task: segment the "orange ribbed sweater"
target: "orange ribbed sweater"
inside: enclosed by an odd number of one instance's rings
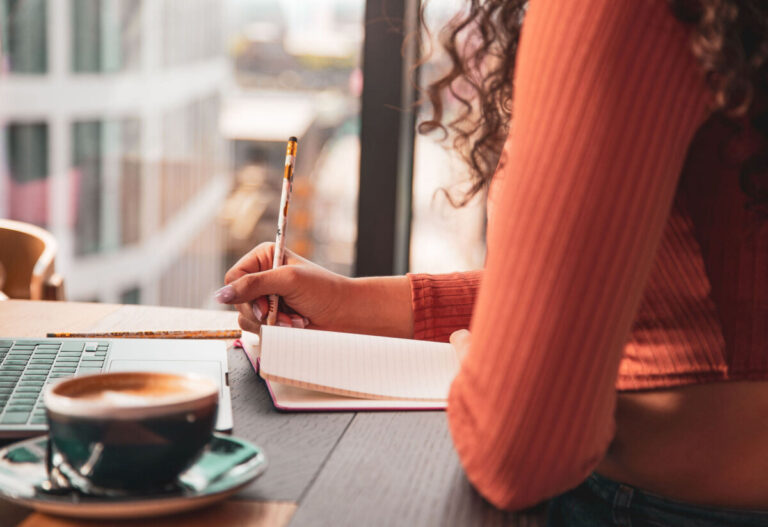
[[[710,94],[689,47],[687,30],[671,15],[666,0],[532,0],[527,13],[517,58],[514,122],[490,191],[486,270],[448,275],[411,275],[416,338],[446,340],[452,331],[471,325],[472,344],[449,394],[448,419],[455,445],[470,481],[495,505],[519,510],[578,485],[597,466],[613,436],[616,391],[735,379],[768,379],[768,228],[744,210],[744,198],[738,188],[738,166],[726,160],[728,129],[710,114]]]

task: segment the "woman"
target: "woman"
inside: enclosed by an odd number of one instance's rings
[[[352,279],[337,276],[291,254],[286,266],[271,272],[271,244],[257,247],[230,270],[218,299],[238,306],[242,328],[256,330],[266,311],[264,295],[277,292],[298,315],[281,314],[281,324],[404,337],[451,340],[463,359],[449,396],[448,420],[457,451],[471,483],[496,506],[518,510],[552,497],[550,524],[556,525],[768,525],[768,415],[768,223],[762,219],[766,203],[765,139],[752,125],[764,126],[768,7],[758,0],[555,0],[526,2],[493,0],[471,3],[470,14],[449,26],[447,46],[454,60],[454,70],[431,88],[436,120],[443,116],[435,91],[446,88],[475,107],[448,125],[458,136],[458,147],[468,146],[467,160],[478,190],[491,180],[488,168],[500,158],[490,189],[486,268],[481,272]],[[514,119],[509,123],[514,86]]]

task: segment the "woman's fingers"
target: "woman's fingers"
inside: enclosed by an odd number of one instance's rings
[[[277,325],[284,327],[291,327],[303,329],[309,325],[309,320],[305,317],[299,315],[280,312],[279,311],[277,319]],[[243,330],[259,334],[260,328],[264,324],[260,322],[254,322],[251,317],[247,317],[241,314],[238,318],[238,324]]]
[[[450,342],[456,351],[460,361],[462,360],[469,350],[471,337],[471,333],[465,329],[464,329],[453,332],[450,336]]]
[[[238,320],[238,324],[240,328],[246,331],[254,333],[259,334],[260,328],[260,324],[255,323],[251,320],[247,318],[242,315],[239,315]]]
[[[251,311],[256,320],[260,322],[264,321],[269,309],[268,305],[268,301],[267,297],[263,296],[254,300],[251,305]]]
[[[273,269],[274,242],[265,242],[260,244],[243,256],[229,269],[225,275],[225,284],[229,284],[245,275],[269,270]],[[286,249],[282,265],[307,264],[307,261],[299,257],[290,251]]]
[[[240,313],[239,319],[241,327],[247,331],[254,331],[258,332],[260,326],[265,322],[268,311],[268,301],[267,297],[259,297],[251,303],[243,303],[235,305]],[[297,313],[287,313],[279,311],[276,324],[285,327],[306,328],[309,324],[309,319]],[[247,324],[249,330],[242,324]]]
[[[215,297],[218,302],[226,304],[234,304],[250,302],[255,298],[271,294],[277,294],[282,296],[296,288],[297,270],[294,266],[284,266],[277,269],[264,272],[246,274],[224,286],[215,293]]]

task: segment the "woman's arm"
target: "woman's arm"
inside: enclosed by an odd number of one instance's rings
[[[278,319],[280,324],[319,329],[396,337],[446,341],[453,331],[468,327],[481,275],[480,271],[439,275],[415,274],[403,276],[350,278],[333,273],[287,250],[284,266],[272,270],[274,243],[262,243],[240,259],[226,274],[225,281],[227,285],[216,294],[220,302],[235,305],[240,312],[239,324],[244,329],[257,332],[268,310],[266,295],[277,294],[296,314],[280,313]]]
[[[408,278],[404,276],[357,278],[351,278],[333,273],[287,250],[283,267],[272,269],[274,243],[262,243],[245,255],[225,274],[226,285],[216,293],[217,300],[222,303],[235,305],[240,313],[239,324],[245,330],[257,332],[268,311],[267,295],[277,294],[294,313],[279,313],[278,323],[289,326],[406,338],[413,336],[413,315],[411,303],[411,290]]]
[[[519,510],[578,485],[600,461],[613,435],[614,385],[621,354],[665,225],[687,149],[695,131],[708,115],[709,96],[702,76],[688,47],[687,33],[669,12],[666,0],[533,0],[527,13],[517,62],[513,127],[505,149],[504,178],[489,225],[487,265],[473,320],[471,346],[451,389],[448,412],[451,433],[469,479],[495,505]]]

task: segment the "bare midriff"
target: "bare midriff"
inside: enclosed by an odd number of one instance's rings
[[[752,382],[743,381],[706,384],[650,391],[619,394],[616,412],[616,435],[603,460],[595,471],[607,477],[665,497],[702,505],[746,509],[768,510],[768,401],[768,382]]]

